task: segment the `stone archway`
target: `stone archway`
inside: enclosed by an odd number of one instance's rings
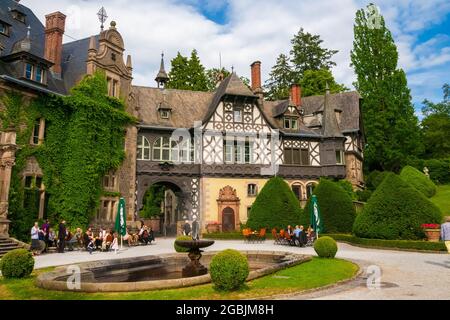
[[[240,201],[236,194],[236,190],[229,186],[227,186],[219,191],[219,198],[217,199],[218,207],[218,220],[221,227],[222,232],[239,230],[240,219],[239,215]]]

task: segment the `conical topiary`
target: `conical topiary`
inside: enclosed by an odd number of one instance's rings
[[[354,224],[353,231],[356,236],[365,238],[384,239],[408,239],[415,240],[423,238],[424,234],[421,225],[427,223],[441,223],[442,216],[439,209],[432,203],[420,192],[404,181],[397,175],[390,173],[379,186],[371,197],[361,213],[357,216]]]
[[[278,229],[287,227],[287,225],[295,225],[299,223],[299,218],[302,211],[298,200],[287,183],[281,177],[272,177],[260,191],[251,208],[246,226],[253,229],[267,228],[269,229],[276,228]]]
[[[353,201],[347,192],[335,182],[325,179],[321,179],[319,184],[316,187],[313,192],[317,197],[319,207],[323,224],[323,228],[322,233],[351,233],[356,214],[355,208],[353,204]],[[303,214],[302,215],[301,222],[304,226],[310,224],[310,200],[308,200]]]
[[[410,166],[406,166],[401,170],[400,176],[404,181],[408,183],[416,189],[421,192],[427,197],[429,198],[435,195],[437,190],[436,186],[431,179],[429,179],[426,175],[415,168]]]

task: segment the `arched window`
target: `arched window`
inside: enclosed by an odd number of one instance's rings
[[[307,194],[307,198],[309,199],[313,193],[314,190],[316,186],[316,183],[310,182],[312,183],[308,183],[306,187]]]
[[[138,136],[137,153],[137,159],[140,160],[150,160],[150,144],[148,140],[145,136],[140,136],[139,138]]]
[[[292,190],[295,195],[300,202],[302,199],[302,185],[299,183],[294,183],[292,186]]]
[[[172,161],[176,162],[179,161],[179,148],[177,142],[172,140],[168,137],[161,137],[155,141],[153,145],[153,161]]]

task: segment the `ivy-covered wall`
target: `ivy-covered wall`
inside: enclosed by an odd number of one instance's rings
[[[1,98],[6,110],[2,115],[1,121],[4,128],[13,126],[17,131],[17,144],[19,148],[16,154],[16,164],[13,170],[9,203],[10,233],[18,239],[29,240],[29,231],[37,217],[36,212],[24,207],[24,197],[25,193],[21,173],[25,167],[28,159],[33,156],[36,158],[44,174],[43,181],[49,201],[46,210],[48,218],[55,224],[64,218],[71,227],[87,227],[96,210],[102,191],[102,178],[110,169],[117,169],[125,158],[124,143],[126,127],[136,120],[125,112],[125,103],[117,98],[107,96],[107,84],[105,75],[99,72],[92,76],[87,76],[71,91],[71,95],[66,97],[42,95],[28,103],[20,93],[9,92]],[[45,118],[45,139],[41,145],[35,146],[29,143],[35,121],[40,118]]]

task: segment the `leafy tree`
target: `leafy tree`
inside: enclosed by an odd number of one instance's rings
[[[421,225],[427,223],[441,223],[442,216],[440,210],[421,193],[399,177],[390,172],[370,198],[361,213],[357,215],[353,228],[353,231],[356,236],[364,238],[398,240],[396,239],[413,240],[422,239],[424,235]]]
[[[352,65],[357,76],[357,80],[354,85],[363,98],[362,111],[366,135],[367,146],[365,150],[365,164],[369,170],[379,169],[397,171],[407,162],[408,158],[417,156],[423,148],[418,127],[418,120],[414,113],[410,92],[407,83],[405,72],[397,67],[398,61],[398,52],[390,31],[386,27],[384,19],[381,15],[377,17],[379,23],[375,28],[371,22],[372,14],[362,9],[357,11],[354,29],[354,45],[351,54]]]
[[[208,79],[206,74],[205,69],[201,63],[196,50],[194,49],[191,53],[190,58],[183,56],[178,52],[177,56],[171,61],[171,70],[169,73],[169,81],[167,84],[167,88],[184,90],[203,91],[208,91]]]
[[[284,54],[280,54],[277,59],[276,64],[272,68],[265,86],[266,95],[269,100],[278,100],[287,99],[289,96],[289,89],[293,83],[293,72],[289,62],[289,57]]]
[[[287,183],[281,177],[273,177],[267,182],[259,193],[252,206],[247,222],[247,226],[253,229],[257,229],[265,227],[270,229],[275,228],[285,228],[289,225],[297,225],[302,211],[298,200]]]
[[[436,104],[426,100],[423,101],[422,113],[426,116],[422,121],[422,131],[425,150],[425,157],[430,158],[443,158],[450,157],[450,103],[449,96],[450,92],[449,85],[447,84],[443,85],[444,99],[442,102]]]
[[[213,91],[216,89],[218,82],[224,79],[230,75],[231,73],[227,70],[225,68],[219,69],[217,68],[207,69],[206,73],[208,84],[208,91]]]
[[[348,91],[349,89],[342,84],[338,84],[335,80],[330,70],[324,69],[318,70],[306,70],[300,83],[302,90],[302,96],[306,97],[316,95],[324,95],[326,91],[327,85],[331,93],[336,93]]]
[[[161,185],[155,184],[150,187],[147,191],[144,197],[144,204],[143,208],[140,213],[141,217],[148,218],[156,217],[161,215],[161,204],[164,200],[164,196],[166,188]]]
[[[334,55],[339,52],[336,50],[330,50],[322,47],[323,40],[321,39],[319,35],[313,35],[305,31],[302,27],[291,41],[292,45],[291,56],[291,61],[293,65],[293,69],[295,72],[294,78],[298,83],[303,76],[306,70],[316,70],[325,69],[329,70],[331,67],[336,66],[336,63],[331,60]]]

